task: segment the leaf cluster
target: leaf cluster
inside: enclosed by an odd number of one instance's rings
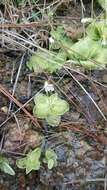
[[[55,151],[51,149],[47,149],[45,153],[44,163],[47,163],[48,165],[48,169],[52,169],[53,167],[57,166],[57,156],[55,152],[53,152]]]
[[[51,31],[51,34],[54,40],[54,43],[50,44],[50,47],[51,51],[47,51],[47,49],[45,52],[37,51],[35,55],[31,56],[30,60],[27,65],[28,65],[29,69],[34,71],[35,72],[40,73],[44,71],[52,73],[62,68],[63,65],[65,64],[66,60],[70,60],[69,63],[72,64],[79,65],[87,69],[99,69],[104,68],[107,63],[107,24],[105,20],[99,21],[92,20],[94,21],[87,27],[86,32],[86,37],[81,39],[77,42],[73,44],[73,43],[69,38],[64,35],[63,28],[61,27],[57,27],[57,29]],[[51,52],[55,49],[59,49],[57,53]],[[95,61],[91,61],[92,58]]]
[[[55,72],[60,69],[61,69],[63,65],[64,65],[67,58],[67,54],[64,47],[69,48],[67,47],[71,47],[73,43],[71,39],[70,38],[66,36],[63,26],[60,26],[55,29],[55,30],[53,29],[50,33],[54,41],[54,43],[49,43],[49,50],[45,50],[44,52],[39,50],[34,54],[31,57],[27,65],[29,68],[31,70],[37,73],[40,73],[44,71],[51,73]],[[57,50],[57,54],[56,52]]]
[[[66,57],[65,53],[63,51],[59,51],[57,54],[53,54],[53,52],[45,51],[46,52],[38,51],[33,55],[32,55],[28,63],[27,62],[27,66],[28,66],[30,70],[34,71],[36,73],[40,73],[44,71],[46,71],[50,73],[52,73],[59,69],[61,69],[62,65],[65,63]]]
[[[107,63],[107,25],[105,22],[105,20],[101,21],[93,21],[88,27],[86,31],[87,34],[85,38],[81,39],[77,42],[71,47],[71,50],[68,50],[69,59],[75,61],[75,64],[81,65],[85,68],[92,69],[101,69],[105,67]],[[91,59],[95,61],[93,61],[89,60]]]
[[[41,148],[37,148],[27,154],[27,156],[16,161],[16,165],[21,169],[26,169],[26,174],[30,173],[32,170],[39,170],[40,168],[40,160],[41,152]]]
[[[42,119],[46,119],[47,123],[52,126],[56,126],[59,125],[61,118],[61,114],[62,116],[65,112],[69,111],[69,104],[64,100],[60,98],[59,98],[57,93],[55,93],[49,96],[47,95],[45,95],[41,93],[42,94],[40,94],[34,98],[35,105],[33,110],[33,114],[37,116],[37,117]]]
[[[40,168],[40,167],[42,160],[40,159],[41,157],[41,152],[42,154],[41,148],[37,148],[27,154],[27,156],[23,158],[17,160],[16,163],[17,167],[21,169],[25,169],[26,170],[26,174],[30,173],[33,170],[39,170]],[[45,158],[43,158],[43,162],[48,164],[48,169],[52,169],[53,167],[57,166],[57,156],[55,152],[53,152],[55,151],[51,149],[47,149],[45,153]]]

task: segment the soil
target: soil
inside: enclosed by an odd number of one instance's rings
[[[1,152],[8,157],[10,162],[16,173],[16,176],[10,176],[0,171],[0,190],[102,190],[106,190],[107,155],[107,120],[105,119],[107,116],[107,70],[102,70],[86,71],[79,68],[72,68],[71,72],[75,77],[83,86],[99,107],[104,114],[104,118],[89,97],[64,69],[61,70],[52,75],[47,75],[46,73],[38,74],[33,73],[26,67],[26,63],[30,56],[30,53],[24,49],[17,48],[17,50],[0,46],[0,51],[0,148]],[[37,122],[34,117],[32,111],[34,104],[33,100],[29,102],[24,106],[25,110],[19,109],[19,108],[38,92],[42,89],[46,80],[51,80],[56,86],[56,90],[61,97],[66,99],[71,105],[70,111],[66,113],[62,117],[60,125],[57,127],[51,127],[43,120],[38,119]],[[33,171],[27,176],[24,171],[17,168],[15,164],[17,158],[22,157],[25,153],[42,144],[44,150],[49,147],[54,149],[58,157],[58,166],[50,170],[44,164],[39,171]],[[80,38],[83,33],[83,28],[80,22],[81,18],[81,6],[79,1],[75,1],[75,3],[70,2],[70,3],[59,6],[56,12],[55,23],[60,22],[65,23],[65,30],[68,36],[74,39]],[[15,100],[13,100],[10,96],[13,92],[14,86],[21,63],[21,61],[24,53],[23,63],[20,70],[14,94]],[[85,5],[86,9],[85,13],[88,17],[90,14],[90,1],[85,1]],[[101,10],[97,7],[94,11],[98,14]],[[10,113],[7,111],[11,103]],[[46,32],[45,40],[48,38],[47,33]],[[15,115],[11,113],[18,111],[19,110]]]

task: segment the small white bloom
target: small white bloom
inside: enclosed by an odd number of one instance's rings
[[[54,39],[51,37],[50,36],[49,41],[51,44],[54,43]]]
[[[106,46],[107,44],[107,40],[106,39],[102,39],[101,44],[102,46]]]
[[[53,91],[54,91],[54,88],[53,84],[49,84],[48,81],[45,81],[44,86],[44,88],[46,92]]]
[[[93,21],[93,19],[91,18],[82,18],[81,20],[81,24],[82,22],[84,24],[88,22],[89,23]]]

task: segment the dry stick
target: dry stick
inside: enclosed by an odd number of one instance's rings
[[[66,126],[62,125],[64,126],[59,125],[64,128],[69,128],[70,130],[74,130],[75,132],[79,132],[83,133],[97,141],[97,142],[102,143],[105,145],[107,145],[107,139],[102,135],[98,136],[100,135],[97,135],[89,130],[84,128],[84,127],[81,126],[79,129],[76,127],[72,126],[68,126],[64,125]]]
[[[34,124],[35,124],[40,128],[41,127],[38,122],[37,119],[32,116],[23,106],[23,104],[22,104],[15,98],[7,91],[6,91],[2,85],[0,83],[0,91],[11,100],[25,112],[27,116],[31,119]],[[0,127],[2,125],[1,123]],[[14,114],[15,114],[15,113],[14,112]],[[7,119],[8,121],[8,118]]]
[[[49,23],[45,22],[39,21],[41,22],[34,22],[22,24],[17,24],[13,23],[9,24],[0,24],[0,29],[1,29],[4,28],[2,29],[16,28],[29,28],[34,27],[43,26],[43,25],[47,26],[48,24]]]
[[[102,116],[103,116],[104,120],[106,120],[105,116],[104,115],[98,106],[92,98],[88,92],[84,89],[82,85],[81,86],[81,87],[90,98],[96,107],[99,111]],[[77,79],[77,83],[80,85],[79,81]],[[92,60],[91,61],[95,63],[96,63],[96,61]],[[38,47],[41,49],[43,48]]]
[[[48,52],[46,49],[44,49],[35,43],[31,41],[26,39],[26,38],[21,36],[21,35],[18,34],[17,36],[15,32],[15,34],[11,31],[12,32],[5,30],[3,30],[4,33],[13,37],[24,42],[25,43],[26,43],[32,46],[37,48],[45,53],[49,53]],[[20,43],[16,41],[14,42],[17,43],[21,46],[24,47],[29,50],[33,53],[35,53],[35,52],[31,50],[27,47]],[[55,55],[57,54],[53,55],[55,54],[49,52],[50,54],[51,55],[57,56]],[[50,61],[53,63],[53,60]],[[62,60],[61,58],[60,60]],[[48,61],[48,58],[47,59]]]
[[[55,81],[51,79],[52,82],[60,91],[69,101],[70,102],[75,106],[78,112],[80,112],[80,108],[79,107],[73,100],[69,98],[66,94],[57,84],[58,83],[53,82]],[[73,97],[76,98],[76,101],[77,99],[80,104],[80,100],[72,94]],[[86,113],[85,115],[81,110],[81,112],[86,118]],[[69,92],[72,93],[71,90],[70,91],[68,87]]]
[[[5,121],[0,124],[0,128],[1,127],[8,121],[13,117],[14,117],[14,115],[20,111],[22,109],[23,111],[23,107],[25,109],[24,107],[30,102],[34,99],[35,95],[36,96],[43,91],[44,88],[42,88],[38,93],[30,98],[26,103],[19,107],[16,111],[12,113],[10,117],[8,117]],[[1,90],[1,89],[0,88],[0,90]],[[29,113],[29,112],[28,111],[28,113]],[[35,117],[35,119],[36,119],[36,118]],[[39,123],[38,122],[38,124],[39,124]]]
[[[107,85],[105,85],[99,82],[92,78],[90,78],[84,74],[80,72],[70,68],[69,66],[66,66],[66,68],[74,72],[79,74],[87,79],[91,81],[91,83],[96,90],[97,93],[97,89],[94,84],[95,83],[99,85],[105,87],[103,88],[107,88]],[[104,108],[107,112],[107,109],[105,105],[102,100],[102,98],[100,94],[98,94],[102,102]]]
[[[54,82],[51,78],[52,83],[59,89],[61,93],[63,93],[72,104],[78,109],[78,107],[76,103],[66,95],[66,93]]]
[[[40,50],[46,53],[47,53],[47,50],[44,49],[37,45],[37,44],[25,39],[25,38],[20,35],[17,35],[12,32],[6,30],[2,30],[2,32],[4,32],[6,34],[16,38],[17,39],[22,41],[33,46],[38,48]],[[62,46],[65,50],[68,49],[80,56],[82,55],[80,54],[72,49],[73,48],[69,48],[67,47],[62,45]],[[88,58],[87,60],[88,60],[95,64],[100,64],[100,68],[101,67],[101,63],[92,59]],[[49,51],[50,55],[52,55],[56,56],[56,54],[50,53]],[[23,46],[23,44],[20,44],[18,45]],[[27,47],[24,48],[29,49]],[[87,58],[85,56],[82,57]],[[51,62],[53,63],[52,59]],[[60,60],[62,60],[61,57]],[[59,44],[61,45],[60,42]],[[16,43],[18,43],[17,41]]]
[[[81,4],[81,9],[82,15],[82,19],[84,19],[84,14],[85,8],[82,0],[80,0]],[[83,22],[82,26],[83,24],[83,32],[85,38],[85,24]]]
[[[3,132],[0,144],[0,151],[1,153],[2,149],[5,137],[5,131],[3,131]]]
[[[4,153],[8,154],[6,153],[15,155],[20,156],[25,156],[27,155],[19,152],[14,151],[16,152],[12,151],[9,151],[4,149],[3,148],[1,152]]]
[[[67,98],[77,109],[79,112],[79,107],[78,106],[73,100],[69,98],[63,90],[51,79],[52,83],[61,91],[59,92],[63,92],[61,93],[65,95],[66,98],[67,96]],[[82,111],[82,113],[86,118],[86,116]],[[78,98],[77,100],[79,101]],[[75,70],[75,72],[76,72],[76,71]],[[47,75],[46,74],[46,76],[47,76]],[[70,90],[70,92],[71,92],[71,91]],[[73,95],[73,97],[74,97],[74,96]],[[93,99],[93,101],[94,101],[94,100]]]
[[[103,114],[103,118],[106,119],[104,115],[99,108],[95,102],[89,94],[90,98],[94,104],[94,106],[95,104],[97,108],[100,112],[102,116]],[[98,63],[96,61],[92,60],[91,61],[94,63]],[[43,51],[43,49],[39,47],[39,49],[42,49]],[[70,50],[74,52],[76,52],[72,50],[72,49]],[[83,89],[84,89],[82,85],[81,85]],[[25,41],[24,38],[23,41]],[[35,45],[37,44],[32,44]],[[87,92],[86,89],[85,91]],[[6,32],[5,30],[4,32]],[[19,36],[18,38],[20,38]],[[91,59],[87,59],[89,60]],[[77,52],[77,54],[78,54],[78,53]],[[87,93],[87,95],[88,95],[88,94]]]
[[[105,85],[101,83],[93,78],[91,78],[81,72],[80,72],[77,70],[73,69],[67,65],[65,63],[65,67],[70,70],[80,75],[93,82],[105,88],[107,88],[107,85]]]
[[[89,93],[84,89],[82,85],[81,86],[86,93],[88,93],[87,95],[88,95],[96,107],[99,111],[101,115],[102,115],[105,120],[106,120],[105,116],[104,115],[98,106],[92,98]],[[94,61],[90,60],[95,63],[97,62],[95,61]],[[41,47],[41,49],[42,49],[42,48]],[[78,82],[78,81],[77,80],[77,82]],[[80,83],[79,84],[80,86]]]
[[[42,17],[42,21],[43,21],[45,12],[46,0],[44,0],[43,7]]]
[[[85,182],[89,183],[87,182],[104,182],[105,180],[105,178],[98,178],[92,179],[94,178],[89,179],[87,178],[86,177]],[[84,181],[85,180],[80,179],[78,180],[68,182],[70,181],[66,182],[63,183],[67,185],[68,184],[73,184],[74,182],[74,184],[78,183],[82,183],[83,185]]]
[[[91,3],[91,18],[94,18],[94,0],[92,0]]]
[[[17,35],[12,32],[11,32],[4,30],[3,29],[4,34],[5,32],[6,34],[16,38],[17,39],[29,44],[33,46],[38,48],[40,50],[46,53],[47,53],[47,50],[44,49],[39,46],[35,43],[30,42],[32,41],[27,40],[20,35]],[[68,49],[80,56],[82,54],[80,54],[72,49],[62,45],[64,49],[65,47],[65,50]],[[88,59],[90,58],[86,59],[88,60],[95,64],[100,64],[100,66],[101,66],[100,62],[96,61],[92,59]],[[52,55],[56,56],[56,54],[50,53],[49,51],[50,55]],[[20,44],[18,45],[22,46],[24,45]],[[24,48],[29,49],[27,47]],[[52,59],[51,62],[53,63]],[[84,58],[86,57],[84,56],[83,56]],[[62,60],[61,57],[60,60]],[[16,43],[18,43],[17,41]]]
[[[70,21],[75,20],[79,20],[80,22],[81,18],[79,17],[67,16],[55,16],[55,19],[59,19],[60,21],[60,19],[65,20],[72,20]]]
[[[19,77],[22,66],[25,54],[26,53],[24,53],[21,59],[20,63],[17,74],[13,88],[12,95],[13,96],[14,96],[17,84]],[[7,117],[8,117],[11,110],[12,105],[12,101],[11,99],[9,106],[8,113]]]
[[[18,119],[14,113],[15,122],[16,120],[17,127],[19,131],[20,138],[20,140],[22,136],[22,132]],[[21,139],[20,142],[21,144]]]
[[[65,51],[68,50],[69,50],[74,53],[75,53],[79,56],[81,56],[85,59],[87,59],[87,60],[92,62],[93,63],[97,65],[100,65],[100,68],[103,68],[107,70],[104,66],[101,65],[102,63],[93,59],[89,58],[86,58],[84,54],[84,56],[77,52],[71,48],[66,47],[68,46],[63,46],[63,44],[59,43],[61,46],[62,44],[62,48],[63,47]],[[76,62],[72,60],[68,60],[68,62],[73,61],[74,63]],[[80,65],[78,61],[77,61],[79,65]],[[5,31],[4,30],[4,32],[5,32]],[[61,59],[60,58],[60,60],[61,60]]]
[[[63,67],[70,75],[73,79],[82,89],[90,99],[93,103],[101,115],[106,122],[107,120],[103,113],[100,109],[98,105],[96,103],[91,96],[86,90],[80,82],[73,76],[71,72],[67,69],[66,68],[64,65]]]

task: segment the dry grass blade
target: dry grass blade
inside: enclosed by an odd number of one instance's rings
[[[34,22],[21,24],[17,24],[13,23],[9,24],[0,24],[0,29],[9,29],[13,28],[14,29],[19,28],[20,29],[21,28],[22,29],[36,27],[44,26],[48,26],[49,24],[46,22],[41,21],[39,22]]]
[[[92,179],[94,178],[89,179],[87,178],[86,177],[85,182],[89,183],[88,182],[90,183],[93,182],[91,183],[96,182],[98,183],[99,182],[104,182],[105,180],[105,178],[98,178]],[[75,183],[73,184],[78,183],[84,183],[84,180],[80,179],[81,180],[69,181],[71,182],[66,182],[63,184],[72,184]]]
[[[19,77],[22,66],[25,54],[23,54],[23,55],[20,62],[17,74],[13,88],[12,95],[13,96],[14,96],[17,84]],[[8,112],[8,116],[11,110],[12,105],[12,101],[10,101]]]
[[[12,113],[10,117],[7,118],[4,122],[0,124],[0,128],[1,127],[8,121],[13,117],[15,117],[13,116],[21,110],[23,110],[23,108],[26,109],[24,107],[30,102],[34,99],[35,96],[36,96],[44,90],[42,88],[38,93],[30,98],[27,102],[19,107],[16,111]],[[5,92],[1,92],[3,93]],[[8,95],[6,95],[6,96],[7,96]],[[10,100],[11,100],[11,99],[10,98]],[[13,100],[13,99],[12,98],[12,100]],[[40,128],[40,127],[39,126],[39,128]],[[5,94],[4,94],[4,95],[5,95]]]
[[[63,67],[70,75],[73,79],[81,88],[86,94],[90,99],[92,101],[96,108],[99,112],[105,121],[107,121],[106,117],[105,116],[99,107],[96,103],[91,96],[86,90],[83,86],[72,74],[64,65]]]
[[[0,91],[7,97],[11,100],[24,111],[27,116],[32,120],[32,122],[40,128],[40,126],[36,118],[35,118],[25,109],[21,103],[8,92],[7,93],[7,89],[6,91],[2,85],[0,85]],[[1,125],[2,125],[2,124],[1,123]]]
[[[89,77],[83,73],[75,69],[73,69],[70,67],[68,66],[70,65],[66,65],[65,63],[65,65],[67,69],[72,71],[78,74],[91,81],[105,88],[107,88],[107,85],[103,84],[102,83],[98,81],[93,78]]]

